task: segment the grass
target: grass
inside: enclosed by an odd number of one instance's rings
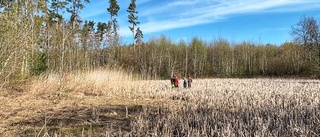
[[[195,79],[191,89],[170,89],[170,80],[156,80],[150,81],[136,80],[132,74],[121,70],[107,69],[102,69],[90,72],[80,72],[66,75],[60,84],[58,76],[53,74],[40,77],[21,88],[6,88],[0,90],[0,136],[129,136],[320,136],[320,91],[320,82],[316,80],[282,79]]]

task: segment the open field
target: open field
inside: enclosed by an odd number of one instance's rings
[[[195,79],[191,89],[170,89],[170,80],[137,81],[133,78],[132,74],[111,70],[100,70],[91,72],[66,75],[59,86],[59,79],[56,75],[43,76],[22,87],[10,87],[0,90],[0,136],[98,136],[320,136],[320,81],[316,80],[294,79]]]

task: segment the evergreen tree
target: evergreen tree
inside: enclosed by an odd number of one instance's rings
[[[52,0],[50,8],[48,12],[49,12],[49,16],[52,18],[49,20],[53,20],[57,22],[58,22],[62,20],[62,15],[60,14],[60,10],[66,9],[65,8],[68,3],[64,1],[54,0]]]
[[[129,12],[128,19],[129,19],[128,22],[133,25],[131,26],[129,26],[129,28],[133,34],[133,42],[134,52],[135,50],[135,27],[139,24],[141,23],[138,20],[138,16],[136,14],[139,12],[137,11],[136,10],[136,3],[135,5],[136,0],[131,0],[131,2],[127,10],[128,14]]]
[[[120,6],[117,4],[117,0],[109,0],[109,4],[110,4],[109,8],[107,8],[108,12],[109,12],[111,17],[110,18],[110,23],[112,23],[112,25],[109,25],[113,27],[112,30],[112,32],[110,32],[114,34],[114,36],[117,36],[117,28],[118,26],[117,21],[114,17],[114,16],[118,16],[118,11],[120,10]]]
[[[119,5],[117,4],[117,0],[109,0],[109,4],[110,4],[109,8],[107,8],[107,9],[111,16],[111,18],[112,20],[112,17],[117,16],[118,16],[118,12],[120,9]]]
[[[134,37],[136,41],[136,42],[138,45],[142,44],[143,33],[142,32],[140,29],[140,27],[138,27],[136,31],[135,37]]]
[[[110,14],[110,21],[108,22],[108,26],[109,30],[107,30],[109,49],[110,51],[108,53],[109,57],[109,63],[114,62],[115,54],[116,54],[116,50],[119,44],[119,38],[117,30],[118,32],[118,26],[119,26],[115,17],[116,16],[118,16],[118,12],[120,9],[119,5],[117,4],[117,0],[109,0],[109,8],[107,8],[107,9]]]
[[[75,28],[77,24],[75,23],[80,23],[81,21],[79,15],[80,9],[81,11],[84,7],[84,6],[81,2],[81,0],[68,0],[66,1],[70,4],[71,2],[71,7],[67,8],[67,12],[71,13],[70,21],[72,25],[72,29],[74,29]],[[90,3],[90,0],[84,0],[84,2]]]

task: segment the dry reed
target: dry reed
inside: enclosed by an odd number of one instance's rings
[[[127,73],[121,70],[103,69],[90,72],[81,72],[65,75],[63,85],[59,85],[59,77],[55,75],[44,76],[34,81],[25,91],[14,96],[0,96],[1,102],[0,120],[5,121],[0,124],[2,135],[8,136],[13,135],[30,135],[32,131],[42,136],[64,136],[79,136],[83,135],[102,136],[320,136],[320,90],[320,82],[316,80],[282,79],[195,79],[192,88],[188,89],[181,88],[177,89],[170,89],[170,80],[155,80],[151,81],[135,80],[132,73]],[[65,117],[73,117],[70,124],[62,124]],[[51,121],[47,121],[51,117]]]

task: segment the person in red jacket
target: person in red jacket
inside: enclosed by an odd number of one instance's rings
[[[177,89],[179,86],[179,81],[177,77],[178,76],[174,76],[174,84]]]

